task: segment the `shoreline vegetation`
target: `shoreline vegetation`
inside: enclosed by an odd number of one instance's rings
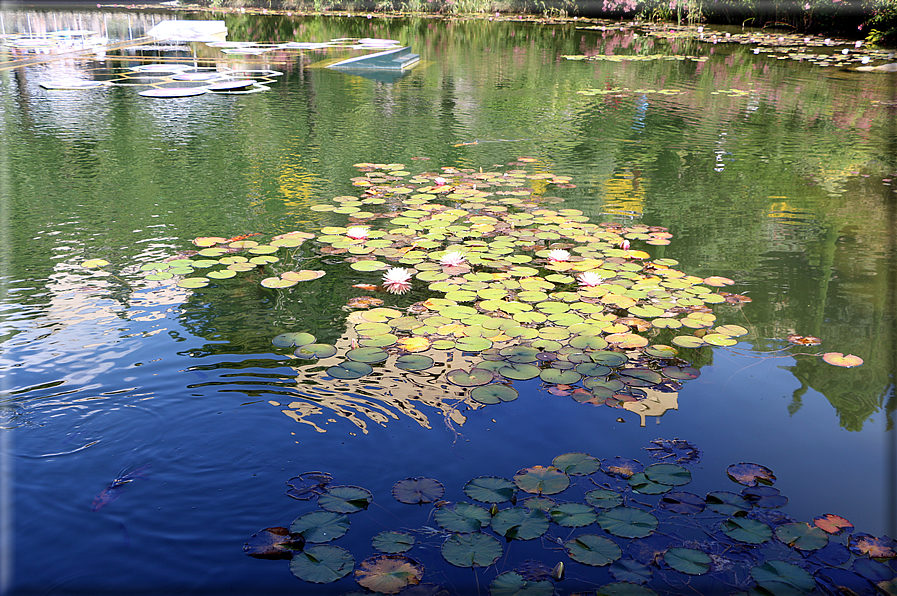
[[[380,17],[454,17],[504,19],[536,18],[541,21],[561,22],[588,19],[610,19],[649,22],[670,22],[679,25],[716,25],[804,34],[837,35],[879,46],[897,46],[897,0],[545,0],[176,0],[152,3],[146,7],[185,10],[294,15],[329,14],[371,14]],[[111,4],[103,6],[136,8],[142,5]]]

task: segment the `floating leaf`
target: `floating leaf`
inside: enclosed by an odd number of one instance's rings
[[[309,344],[301,346],[295,350],[294,355],[299,358],[310,359],[322,359],[334,356],[337,352],[336,347],[328,344]]]
[[[393,594],[397,593],[407,586],[419,584],[424,572],[423,566],[416,561],[404,555],[398,554],[385,554],[370,557],[361,562],[354,573],[356,581],[362,586],[377,593],[388,594]]]
[[[410,371],[421,371],[431,368],[435,362],[431,357],[419,354],[410,354],[399,356],[395,362],[395,366],[400,369]]]
[[[553,466],[546,467],[537,465],[520,471],[514,476],[514,480],[517,487],[524,491],[532,494],[547,495],[559,493],[567,488],[570,483],[569,477],[564,473]]]
[[[828,542],[828,535],[821,529],[803,522],[796,522],[782,525],[775,529],[775,534],[778,539],[789,546],[805,551],[817,550],[825,546]]]
[[[584,534],[563,543],[569,557],[577,562],[592,566],[604,566],[620,558],[622,551],[616,543],[607,538],[592,534]]]
[[[484,508],[464,502],[458,502],[453,505],[438,508],[434,515],[434,521],[449,532],[464,533],[477,532],[491,523],[492,515]]]
[[[698,575],[706,573],[710,569],[712,560],[710,556],[703,552],[695,549],[687,548],[671,548],[663,556],[664,561],[671,567],[676,570],[689,575]]]
[[[411,549],[415,543],[415,538],[411,535],[403,532],[387,531],[383,531],[374,536],[372,542],[372,546],[379,551],[387,553],[400,553]]]
[[[336,486],[330,488],[318,497],[318,503],[324,510],[337,513],[343,513],[348,514],[358,512],[366,509],[373,499],[372,494],[367,490],[359,487],[349,486]]]
[[[552,521],[563,527],[582,527],[594,523],[597,519],[597,514],[593,508],[585,504],[581,503],[572,502],[559,504],[549,509],[548,513]]]
[[[552,465],[568,475],[588,475],[600,470],[600,460],[585,453],[567,453],[554,458]]]
[[[543,382],[557,384],[573,384],[577,382],[581,379],[582,375],[574,370],[560,370],[556,368],[541,369],[540,376]]]
[[[771,485],[775,483],[776,479],[772,471],[762,465],[750,463],[741,463],[730,465],[727,469],[727,473],[730,479],[738,483],[746,486]]]
[[[856,554],[867,556],[877,559],[894,559],[897,555],[897,541],[886,537],[879,538],[869,534],[863,533],[857,533],[849,537],[848,546],[850,550]]]
[[[771,539],[773,534],[772,530],[768,525],[756,520],[740,517],[731,517],[721,524],[721,531],[725,534],[736,541],[752,544],[760,544]]]
[[[757,583],[759,587],[776,596],[780,595],[797,593],[808,593],[814,590],[816,583],[811,574],[800,567],[780,560],[772,560],[751,569],[750,575]]]
[[[267,278],[264,278],[260,283],[263,287],[273,289],[280,289],[290,287],[296,285],[297,282],[293,280],[283,279],[279,277],[271,277]]]
[[[341,537],[348,531],[350,523],[346,515],[327,511],[314,511],[303,515],[294,520],[290,528],[290,533],[299,534],[308,542],[317,543],[325,543]]]
[[[619,583],[608,584],[597,589],[596,596],[657,596],[656,592],[648,588],[633,583],[625,582],[617,582]]]
[[[646,536],[652,533],[658,524],[657,518],[648,512],[632,507],[618,506],[601,512],[598,517],[598,524],[606,531],[616,536],[627,538],[638,538]]]
[[[296,551],[301,551],[306,543],[300,534],[291,534],[287,528],[281,527],[270,527],[255,534],[243,545],[243,553],[256,558],[273,559],[291,559]]]
[[[85,268],[99,268],[107,265],[110,263],[106,260],[102,259],[93,259],[87,260],[81,263],[81,266]]]
[[[420,504],[434,502],[443,496],[445,490],[443,485],[435,479],[423,477],[406,478],[398,482],[393,487],[392,494],[399,502],[410,504]]]
[[[863,359],[854,355],[843,355],[842,353],[834,352],[831,352],[823,354],[823,360],[828,363],[835,366],[850,368],[863,364]]]
[[[328,545],[319,545],[304,550],[293,557],[290,564],[290,571],[299,578],[312,583],[329,583],[334,582],[349,574],[354,567],[355,561],[351,554],[346,550],[340,547]]]
[[[703,339],[693,336],[677,336],[673,338],[672,343],[679,347],[686,348],[699,348],[706,345]]]
[[[507,385],[499,384],[491,384],[483,386],[477,387],[471,390],[470,397],[480,403],[487,405],[492,405],[517,399],[518,393],[516,389]]]
[[[470,387],[487,384],[493,380],[494,376],[491,371],[480,368],[472,368],[469,372],[459,369],[452,370],[445,374],[448,381],[456,385],[464,387]]]
[[[295,281],[297,282],[310,281],[325,276],[325,271],[319,270],[301,270],[299,271],[288,271],[281,274],[281,277],[285,280]]]
[[[595,489],[586,493],[585,498],[586,502],[594,507],[604,509],[609,509],[620,505],[623,501],[622,495],[607,489]]]
[[[499,477],[484,476],[472,479],[464,486],[463,491],[471,498],[482,502],[493,503],[498,503],[510,500],[515,497],[517,490],[517,486],[509,480]]]
[[[748,334],[748,330],[740,326],[736,325],[725,325],[714,328],[716,329],[713,330],[717,333],[727,335],[731,337],[740,337]]]
[[[651,580],[653,573],[649,567],[633,559],[618,559],[609,568],[610,574],[617,580],[623,582],[631,582],[637,584],[645,583]]]
[[[496,562],[502,553],[502,547],[498,540],[491,536],[480,533],[472,533],[468,534],[454,534],[445,541],[441,548],[442,555],[449,563],[461,567],[487,567]]]
[[[653,482],[673,486],[680,486],[691,482],[691,473],[684,467],[674,464],[665,464],[661,463],[647,466],[644,470],[646,477]]]
[[[825,514],[825,515],[814,518],[814,524],[827,533],[836,535],[845,530],[849,531],[854,529],[853,524],[846,519],[840,516],[832,514]]]
[[[493,531],[509,540],[529,540],[539,537],[547,531],[550,524],[549,520],[541,510],[529,510],[523,507],[513,507],[500,511],[492,517],[491,525]]]
[[[346,357],[353,361],[371,364],[384,361],[389,357],[389,353],[377,347],[365,347],[350,350],[346,353]]]
[[[653,495],[665,493],[671,489],[671,485],[663,484],[651,481],[643,472],[632,474],[628,479],[628,482],[633,490],[641,494],[649,494]]]
[[[179,287],[187,289],[194,289],[201,288],[206,286],[210,283],[208,278],[203,277],[201,278],[197,278],[185,278],[178,281],[176,285]]]
[[[348,380],[360,378],[372,372],[373,368],[366,363],[349,360],[328,368],[326,372],[330,376],[339,379]]]
[[[693,515],[699,513],[704,510],[705,505],[705,501],[698,496],[688,492],[680,491],[672,491],[664,494],[660,501],[659,506],[663,509],[681,514]]]
[[[779,490],[771,487],[762,486],[750,487],[743,489],[742,494],[752,505],[763,508],[775,508],[782,507],[787,504],[788,500],[784,495],[781,495]]]
[[[492,582],[489,587],[489,592],[490,596],[551,596],[556,592],[553,583],[548,580],[528,580],[519,574],[513,571],[509,571],[498,575]]]

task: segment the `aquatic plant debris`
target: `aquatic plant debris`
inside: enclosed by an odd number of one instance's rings
[[[297,577],[311,583],[333,583],[353,573],[357,584],[379,594],[402,593],[410,585],[428,586],[421,593],[454,593],[438,582],[447,581],[452,590],[486,580],[492,594],[565,594],[570,593],[678,595],[685,585],[712,594],[809,594],[815,590],[826,593],[887,593],[897,580],[897,540],[854,532],[851,522],[834,514],[819,516],[812,524],[795,520],[780,510],[788,501],[770,486],[747,486],[739,494],[723,490],[702,496],[680,489],[691,482],[692,471],[680,464],[656,463],[643,468],[639,462],[619,457],[603,460],[586,453],[569,453],[556,456],[552,463],[575,462],[576,473],[553,466],[535,465],[518,472],[514,481],[498,476],[474,477],[462,488],[467,497],[490,506],[442,500],[443,484],[432,478],[411,478],[397,481],[392,491],[403,510],[400,529],[379,531],[370,542],[379,552],[356,565],[352,552],[325,544],[349,531],[348,517],[321,509],[300,515],[290,528],[272,527],[259,531],[244,544],[244,553],[255,558],[291,559],[290,568]],[[297,478],[314,485],[319,502],[337,489],[323,472],[307,472],[288,481],[293,487]],[[397,523],[395,514],[382,507],[359,509],[351,515],[367,516],[378,528]],[[732,464],[725,473],[744,485],[746,476],[759,473],[774,478],[772,472],[758,464]],[[631,479],[643,474],[665,490],[644,494]],[[559,489],[552,497],[536,496],[521,500],[519,490],[545,495],[547,485]],[[681,439],[657,439],[651,444],[698,447]],[[513,542],[526,541],[542,549],[519,551]],[[423,583],[430,572],[437,583]],[[417,559],[428,559],[429,572]],[[632,471],[628,478],[621,476],[622,468]]]

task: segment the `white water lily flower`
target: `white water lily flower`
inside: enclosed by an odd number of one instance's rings
[[[466,260],[465,256],[462,252],[458,251],[453,251],[447,253],[440,258],[440,264],[444,266],[460,266],[464,264]]]
[[[411,289],[411,280],[412,274],[408,269],[392,267],[384,274],[383,281],[383,286],[388,292],[396,294],[403,294],[407,292]]]
[[[602,281],[604,281],[603,277],[591,271],[588,271],[583,273],[578,276],[579,285],[585,287],[594,287],[600,285]]]
[[[362,227],[352,227],[347,229],[346,234],[348,237],[357,240],[363,240],[367,238],[369,234],[368,228]]]
[[[552,249],[548,255],[548,260],[558,262],[568,261],[571,255],[568,251],[561,249]]]

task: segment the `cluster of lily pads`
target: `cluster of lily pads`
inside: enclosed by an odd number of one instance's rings
[[[648,390],[672,392],[700,373],[689,361],[688,352],[711,346],[734,346],[749,330],[737,325],[719,323],[710,306],[743,304],[750,298],[720,290],[734,281],[721,276],[697,277],[678,271],[672,258],[655,258],[633,245],[666,246],[672,236],[664,227],[638,224],[594,223],[579,209],[553,208],[561,199],[547,196],[548,189],[573,187],[568,177],[522,169],[536,160],[522,156],[506,170],[488,172],[450,168],[413,175],[400,164],[356,164],[361,174],[352,179],[361,196],[341,196],[312,210],[348,216],[348,226],[325,226],[318,235],[303,231],[288,232],[261,243],[258,234],[193,239],[196,250],[162,262],[144,264],[139,268],[147,281],[195,289],[251,272],[256,283],[277,293],[326,275],[326,263],[349,265],[342,273],[364,294],[348,301],[348,350],[321,343],[307,330],[288,331],[273,338],[273,345],[292,351],[291,357],[308,362],[330,379],[360,379],[384,363],[406,371],[424,371],[439,363],[449,384],[469,389],[471,402],[494,404],[517,398],[512,382],[538,378],[553,392],[587,403],[616,406],[644,399]],[[850,367],[863,363],[859,357],[832,352],[822,355],[829,364]],[[451,352],[476,359],[457,358],[447,367]],[[93,259],[84,266],[104,266],[107,262]],[[301,268],[310,260],[325,268]]]
[[[694,593],[772,595],[813,594],[818,588],[828,593],[897,593],[897,541],[857,532],[848,520],[833,514],[820,515],[810,523],[796,521],[779,510],[789,500],[772,486],[777,479],[770,469],[754,463],[733,464],[727,470],[728,478],[742,486],[740,492],[721,490],[702,496],[682,490],[693,478],[686,465],[700,461],[700,451],[688,441],[657,439],[649,449],[653,458],[665,460],[645,466],[636,460],[616,458],[603,461],[585,453],[563,453],[546,466],[538,465],[518,471],[512,478],[487,476],[470,479],[462,488],[465,501],[448,502],[442,482],[419,476],[396,481],[391,494],[397,501],[416,507],[405,515],[409,527],[383,530],[370,541],[375,553],[357,563],[351,551],[331,543],[349,532],[352,515],[369,511],[374,496],[364,488],[336,484],[327,472],[308,472],[290,479],[287,495],[305,501],[317,501],[318,508],[298,516],[289,527],[269,527],[253,535],[242,550],[256,558],[289,559],[291,572],[304,581],[319,584],[335,582],[351,574],[366,594],[450,594],[440,583],[425,582],[426,569],[413,555],[435,552],[454,568],[486,568],[491,596],[551,596],[568,587],[572,590],[590,589],[601,596],[679,594],[687,586]],[[539,539],[544,549],[540,561],[520,560],[512,543]],[[453,586],[474,583],[453,578]]]

